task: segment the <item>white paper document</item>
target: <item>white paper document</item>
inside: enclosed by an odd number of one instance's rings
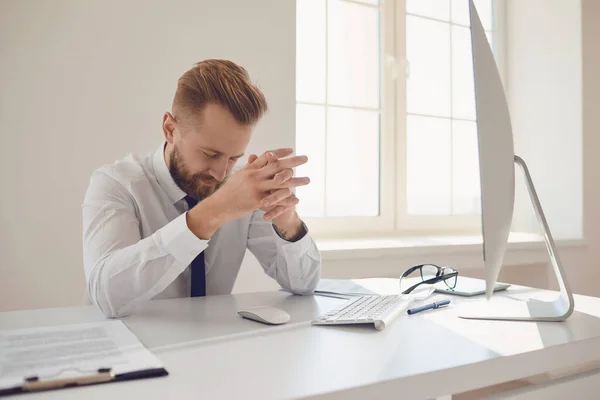
[[[346,298],[350,298],[356,296],[376,294],[376,293],[366,288],[352,280],[330,279],[321,279],[315,291],[316,296],[317,295]]]
[[[25,378],[36,377],[40,380],[50,380],[92,375],[97,373],[99,369],[110,368],[114,375],[160,368],[162,364],[158,358],[150,352],[122,322],[117,320],[101,322],[15,330],[0,330],[0,390],[23,386]]]

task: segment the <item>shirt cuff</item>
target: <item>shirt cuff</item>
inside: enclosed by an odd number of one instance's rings
[[[186,265],[190,264],[196,257],[199,254],[207,248],[209,240],[203,240],[198,238],[189,228],[186,221],[187,211],[157,231],[154,235],[155,239],[160,247],[170,254],[178,261]]]
[[[285,253],[291,254],[295,254],[300,256],[308,252],[311,246],[312,242],[307,226],[302,222],[303,226],[305,230],[305,235],[300,239],[294,242],[290,242],[284,239],[279,235],[274,226],[273,227],[273,233],[276,238],[277,247],[281,248]]]

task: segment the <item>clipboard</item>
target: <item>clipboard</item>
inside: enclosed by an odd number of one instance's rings
[[[83,386],[122,381],[159,377],[168,375],[167,369],[161,368],[157,368],[130,372],[119,374],[114,374],[111,368],[100,368],[95,374],[91,374],[74,377],[41,380],[36,376],[28,377],[24,378],[23,386],[6,389],[0,389],[0,397],[5,396],[26,393],[37,392]]]
[[[3,396],[123,381],[167,376],[168,372],[158,358],[148,350],[120,319],[107,321],[10,330],[0,330],[0,397]]]

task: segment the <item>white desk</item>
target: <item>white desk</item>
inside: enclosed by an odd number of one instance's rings
[[[370,327],[310,326],[310,320],[344,301],[332,298],[292,296],[280,291],[263,293],[152,301],[140,313],[123,319],[127,325],[163,362],[170,375],[166,377],[25,395],[27,399],[152,399],[309,398],[314,397],[332,399],[433,398],[521,378],[600,359],[600,299],[576,295],[576,311],[565,323],[472,321],[456,318],[454,307],[402,317],[380,332]],[[0,313],[0,328],[20,328],[104,320],[103,316],[93,306]],[[288,324],[274,327],[243,319],[236,315],[237,308],[255,305],[273,305],[289,311],[293,318]],[[521,296],[531,295],[533,289],[511,288],[502,295]]]

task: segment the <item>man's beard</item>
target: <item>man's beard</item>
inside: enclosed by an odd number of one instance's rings
[[[197,174],[191,174],[188,169],[184,164],[180,154],[178,148],[174,146],[169,158],[169,171],[174,181],[178,186],[182,190],[189,196],[198,201],[201,201],[211,195],[223,185],[227,178],[226,178],[221,182],[216,181],[212,176],[199,173]],[[210,186],[204,185],[200,180],[215,182],[217,185]]]

